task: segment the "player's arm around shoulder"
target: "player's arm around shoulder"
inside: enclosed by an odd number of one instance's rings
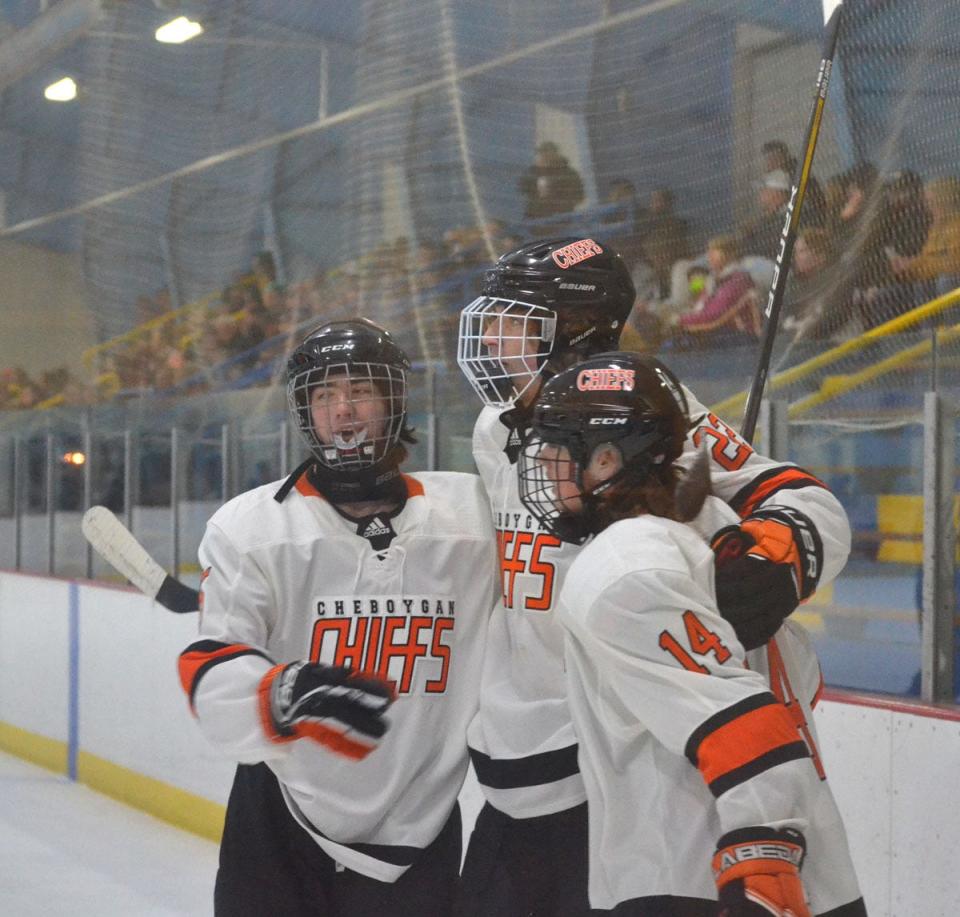
[[[706,720],[741,703],[764,705],[775,702],[763,677],[745,665],[745,652],[732,627],[717,611],[713,583],[713,554],[691,526],[652,517],[642,517],[613,524],[579,554],[563,588],[563,621],[608,688],[663,745],[678,754],[686,754],[689,736]]]
[[[780,462],[757,451],[741,437],[734,428],[702,405],[690,391],[685,389],[690,410],[691,428],[679,463],[688,468],[699,450],[707,451],[710,461],[712,491],[730,505],[742,520],[782,507],[788,512],[802,515],[819,543],[820,566],[817,570],[815,588],[832,581],[843,569],[850,552],[851,534],[848,517],[840,502],[825,484],[813,474],[791,462]]]

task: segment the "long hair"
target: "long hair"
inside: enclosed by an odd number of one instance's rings
[[[705,450],[700,450],[690,468],[686,470],[675,464],[653,470],[639,481],[628,473],[601,495],[596,511],[596,517],[601,530],[620,520],[648,514],[681,522],[689,522],[699,514],[707,497],[711,495],[711,484],[709,460]]]

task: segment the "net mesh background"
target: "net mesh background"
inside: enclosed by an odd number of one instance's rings
[[[824,12],[821,0],[358,0],[217,1],[67,0],[52,4],[7,0],[0,25],[0,273],[10,325],[0,352],[0,511],[9,522],[16,502],[36,518],[5,544],[2,563],[47,564],[45,509],[50,499],[65,513],[89,500],[117,505],[123,494],[160,514],[139,532],[163,563],[189,558],[212,504],[295,465],[298,447],[286,421],[281,381],[284,356],[314,324],[361,314],[388,327],[412,358],[411,418],[421,433],[411,465],[471,469],[469,433],[480,404],[455,366],[458,311],[478,294],[485,266],[519,242],[546,236],[596,237],[619,247],[633,269],[639,297],[624,345],[655,352],[726,421],[739,423],[758,352],[756,333],[770,278],[770,219],[762,223],[761,186],[771,178],[763,144],[781,140],[793,160],[800,158],[822,45]],[[829,93],[801,225],[805,245],[824,250],[812,271],[791,270],[767,394],[787,402],[794,457],[828,480],[848,503],[861,557],[874,563],[887,542],[878,497],[920,494],[922,398],[926,390],[956,391],[960,334],[960,160],[960,8],[951,0],[848,1]],[[717,335],[685,335],[676,318],[696,306],[689,278],[703,275],[709,241],[731,234],[744,241],[752,287],[739,322]],[[153,30],[179,13],[202,21],[204,34],[179,46],[158,43]],[[84,569],[67,516],[56,532],[53,567],[64,573]],[[66,74],[77,80],[78,98],[67,105],[44,101],[43,87]],[[63,455],[85,449],[93,470],[90,490]],[[657,190],[672,196],[673,215],[652,212]],[[170,467],[182,463],[178,494],[172,490]],[[58,458],[51,481],[43,465],[48,454]]]

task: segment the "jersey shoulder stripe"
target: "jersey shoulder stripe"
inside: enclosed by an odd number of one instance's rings
[[[230,644],[208,639],[198,641],[187,647],[179,656],[178,669],[181,684],[188,697],[191,709],[194,710],[194,699],[201,678],[211,669],[220,664],[243,656],[254,655],[272,662],[262,651],[243,644]]]
[[[751,696],[715,714],[699,726],[688,739],[685,751],[687,757],[700,771],[711,792],[717,797],[737,785],[778,764],[809,756],[809,752],[785,708],[770,692],[763,692]]]
[[[578,746],[574,744],[563,748],[517,758],[495,759],[475,749],[470,748],[470,756],[480,785],[496,789],[512,789],[551,783],[564,779],[579,772],[578,759]]]
[[[802,468],[788,465],[772,467],[758,475],[733,496],[729,505],[743,518],[749,516],[757,506],[777,492],[783,490],[813,487],[828,489],[824,483]]]

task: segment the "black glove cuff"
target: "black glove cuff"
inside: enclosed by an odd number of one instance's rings
[[[763,844],[779,845],[786,844],[798,846],[801,851],[800,860],[796,865],[799,870],[806,855],[806,843],[804,835],[799,830],[791,828],[778,829],[766,826],[752,826],[733,830],[726,833],[719,840],[717,844],[718,851],[731,846],[758,845],[761,853]]]

